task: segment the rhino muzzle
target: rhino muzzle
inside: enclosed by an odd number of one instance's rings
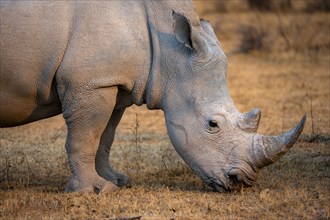
[[[292,129],[280,135],[276,136],[265,136],[257,134],[254,136],[252,148],[252,158],[254,158],[252,162],[256,167],[261,168],[268,165],[272,164],[285,154],[293,145],[297,140],[304,127],[306,119],[306,115],[304,115],[298,124]]]

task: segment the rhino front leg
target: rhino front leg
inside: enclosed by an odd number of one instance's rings
[[[102,134],[105,130],[110,119],[116,102],[116,98],[118,90],[116,87],[107,87],[109,88],[89,89],[79,92],[66,91],[62,102],[64,110],[63,114],[68,128],[68,134],[66,144],[66,148],[68,156],[68,160],[72,175],[66,187],[66,191],[94,192],[96,189],[100,192],[108,192],[118,188],[115,184],[100,176],[97,172],[95,166],[95,160],[99,146]]]
[[[100,147],[99,148],[96,157],[96,169],[98,174],[104,178],[114,183],[119,186],[123,186],[128,184],[129,183],[129,179],[127,176],[116,171],[112,168],[109,162],[109,155],[112,144],[114,140],[115,134],[115,130],[119,122],[120,121],[125,110],[115,110],[112,115],[110,120],[105,131],[103,133],[101,139]]]

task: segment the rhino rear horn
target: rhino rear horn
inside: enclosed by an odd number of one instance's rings
[[[276,136],[265,136],[257,134],[254,136],[253,143],[252,157],[254,161],[253,162],[254,165],[259,168],[272,164],[285,154],[293,145],[297,140],[303,129],[306,119],[306,115],[304,115],[298,124],[292,129],[280,135]]]
[[[254,108],[249,112],[244,114],[240,120],[238,124],[239,128],[247,132],[256,133],[258,128],[261,115],[261,113],[260,109],[256,108]]]

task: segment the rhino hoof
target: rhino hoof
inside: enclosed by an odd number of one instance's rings
[[[76,177],[71,177],[71,178],[65,189],[66,192],[73,192],[92,193],[97,193],[95,194],[103,193],[107,193],[119,189],[116,185],[111,182],[106,180],[101,177],[91,178],[95,181],[84,181],[80,180]]]
[[[114,184],[110,182],[107,182],[100,191],[95,193],[99,194],[97,193],[109,193],[111,192],[119,189],[119,187],[118,187]]]
[[[76,192],[93,193],[94,191],[94,187],[91,185],[79,187],[79,183],[78,185],[76,181],[71,181],[66,185],[65,192]]]

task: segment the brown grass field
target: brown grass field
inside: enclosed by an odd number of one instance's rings
[[[229,193],[217,193],[203,183],[195,174],[190,171],[174,150],[167,135],[162,111],[149,111],[144,106],[140,107],[133,106],[127,110],[118,128],[116,139],[111,152],[111,162],[113,166],[129,175],[133,184],[110,194],[95,194],[65,193],[64,188],[70,174],[64,146],[66,135],[66,129],[62,116],[55,117],[15,128],[0,128],[0,219],[246,219],[330,219],[330,45],[330,19],[329,12],[306,12],[302,10],[291,12],[261,12],[248,10],[217,12],[202,8],[205,2],[197,2],[200,15],[212,23],[228,57],[228,82],[231,96],[240,112],[245,112],[257,106],[262,110],[262,116],[259,132],[265,134],[277,134],[294,126],[306,112],[308,118],[302,135],[291,151],[276,163],[262,170],[254,186]]]

